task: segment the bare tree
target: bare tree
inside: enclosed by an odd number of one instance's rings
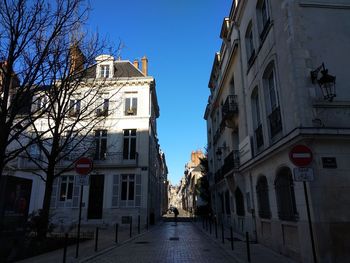
[[[43,206],[45,222],[43,235],[47,227],[53,179],[72,167],[72,163],[57,173],[57,164],[74,152],[84,139],[90,134],[93,127],[103,120],[103,113],[96,117],[95,110],[105,103],[101,99],[101,90],[91,89],[94,81],[89,80],[89,69],[96,55],[107,47],[95,36],[88,36],[78,31],[87,19],[89,9],[84,0],[57,0],[48,2],[44,0],[2,0],[0,4],[0,67],[0,178],[2,177],[4,170],[11,162],[24,153],[31,159],[44,174],[38,173],[46,183],[46,188]],[[2,226],[4,207],[4,197],[6,182],[2,182],[0,192],[0,225]],[[38,147],[43,154],[44,158],[29,155],[31,147]],[[72,112],[77,108],[77,100],[73,101],[80,91],[80,98],[84,105],[79,111]],[[46,119],[45,129],[39,126],[43,124]],[[83,82],[86,89],[80,89]],[[90,147],[79,153],[84,154]]]

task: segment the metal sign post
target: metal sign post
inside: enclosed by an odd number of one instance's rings
[[[80,192],[79,213],[78,223],[77,238],[76,253],[75,257],[78,258],[79,252],[80,235],[81,221],[82,206],[83,194],[83,186],[88,184],[88,176],[87,176],[91,171],[93,167],[93,163],[92,162],[89,158],[83,157],[78,160],[77,161],[75,165],[75,171],[80,175],[79,180],[80,181],[76,180],[80,185]]]
[[[309,203],[307,190],[306,183],[314,180],[313,168],[306,166],[310,165],[313,160],[313,154],[311,149],[304,145],[296,145],[290,150],[289,157],[292,163],[298,167],[293,169],[294,177],[294,181],[302,181],[303,183],[304,192],[306,204],[308,221],[313,257],[313,263],[317,263],[317,258],[313,233],[311,217]]]

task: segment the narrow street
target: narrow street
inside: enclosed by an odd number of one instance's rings
[[[222,248],[213,241],[193,224],[188,222],[179,222],[176,226],[174,222],[167,222],[140,237],[122,246],[116,248],[106,253],[85,261],[86,262],[101,262],[105,263],[114,262],[142,263],[153,262],[189,262],[193,263],[198,262],[214,262],[223,263],[228,262],[232,263],[237,261]]]

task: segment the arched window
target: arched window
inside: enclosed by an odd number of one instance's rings
[[[240,189],[237,186],[237,189],[235,191],[235,197],[236,207],[236,211],[237,215],[242,216],[246,215],[245,214],[244,201],[243,195]]]
[[[295,221],[298,219],[298,215],[296,207],[294,188],[291,170],[287,167],[282,167],[278,172],[275,180],[276,200],[277,198],[278,213],[280,220]]]
[[[258,205],[259,215],[261,218],[271,218],[271,214],[269,200],[268,183],[266,177],[267,176],[260,176],[257,182],[256,188]]]
[[[252,22],[250,22],[247,28],[245,35],[245,46],[246,48],[247,62],[249,68],[252,64],[254,60],[255,56],[255,51],[253,33],[253,29]]]

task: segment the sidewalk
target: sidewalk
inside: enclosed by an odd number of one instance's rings
[[[67,249],[66,263],[71,263],[80,262],[84,259],[88,257],[100,254],[101,252],[105,252],[111,249],[121,246],[129,241],[134,239],[144,234],[148,231],[145,226],[140,230],[140,234],[138,234],[137,226],[133,226],[132,232],[132,236],[130,239],[130,225],[120,225],[118,231],[118,244],[115,243],[115,227],[99,228],[98,241],[98,249],[95,253],[95,239],[79,243],[79,257],[75,259],[76,251],[76,244],[69,246]],[[17,262],[24,263],[45,263],[49,262],[56,263],[63,263],[63,248],[53,251]],[[95,232],[96,228],[82,227],[81,231],[91,231]],[[153,229],[156,226],[150,226],[149,230]],[[162,222],[158,223],[162,225]]]
[[[194,225],[229,253],[239,262],[249,262],[248,260],[247,245],[245,237],[242,236],[237,233],[233,233],[233,244],[234,250],[232,250],[231,243],[231,233],[230,228],[224,228],[224,243],[222,243],[222,230],[221,226],[217,226],[217,237],[216,239],[215,226],[216,225],[212,224],[210,234],[210,227],[209,223],[203,226],[203,222],[199,219],[195,222],[193,222]],[[250,262],[269,263],[297,263],[297,262],[270,249],[258,243],[249,242],[250,258]]]

